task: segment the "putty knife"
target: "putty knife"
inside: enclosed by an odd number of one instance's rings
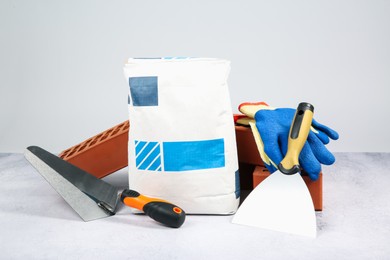
[[[133,190],[125,189],[121,194],[118,188],[107,183],[86,172],[39,147],[35,146],[29,146],[25,152],[25,157],[36,169],[79,215],[84,221],[88,221],[110,216],[114,215],[116,211],[116,207],[120,199],[124,204],[142,211],[154,220],[171,227],[179,227],[184,223],[185,217],[185,212],[177,206],[167,201],[161,199],[144,196]]]
[[[316,237],[316,220],[315,211],[311,196],[305,183],[300,174],[299,160],[299,155],[305,143],[309,133],[314,111],[314,107],[308,103],[300,103],[297,109],[289,132],[288,147],[287,154],[278,166],[278,171],[273,173],[256,187],[248,196],[241,205],[233,218],[232,223],[251,226],[283,232],[307,236],[312,237]]]

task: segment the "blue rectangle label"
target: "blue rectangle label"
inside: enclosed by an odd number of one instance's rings
[[[240,176],[239,171],[238,169],[235,173],[235,189],[236,187],[235,192],[236,198],[237,200],[240,196]]]
[[[225,167],[224,138],[219,139],[196,141],[165,142],[163,142],[163,151],[164,171],[181,171],[196,170]]]
[[[148,76],[146,77],[130,77],[129,80],[130,93],[132,101],[133,106],[158,106],[158,80],[157,76]],[[128,102],[130,105],[130,98]]]

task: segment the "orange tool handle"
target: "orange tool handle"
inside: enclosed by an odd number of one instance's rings
[[[156,198],[152,198],[142,195],[134,190],[126,189],[121,193],[121,201],[126,205],[130,207],[135,208],[142,211],[147,215],[158,222],[168,226],[178,228],[184,223],[185,219],[185,212],[179,207],[167,201],[160,199]]]

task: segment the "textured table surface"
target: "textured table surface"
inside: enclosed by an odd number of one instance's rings
[[[178,229],[167,228],[142,215],[132,215],[128,207],[120,207],[117,214],[112,217],[84,223],[79,217],[24,158],[22,154],[0,154],[0,259],[109,259],[291,259],[390,259],[390,153],[336,153],[337,162],[332,166],[324,168],[324,211],[317,214],[318,236],[314,239],[231,224],[232,216],[188,216],[183,226]],[[127,186],[127,174],[125,169],[105,178],[107,182],[122,187]]]

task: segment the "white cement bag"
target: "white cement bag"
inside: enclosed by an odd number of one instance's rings
[[[235,133],[227,81],[230,68],[230,62],[225,60],[206,58],[157,58],[155,59],[129,59],[124,68],[124,73],[129,85],[129,113],[130,119],[129,142],[129,183],[131,188],[145,195],[165,199],[183,208],[189,214],[232,214],[237,210],[240,192]]]

